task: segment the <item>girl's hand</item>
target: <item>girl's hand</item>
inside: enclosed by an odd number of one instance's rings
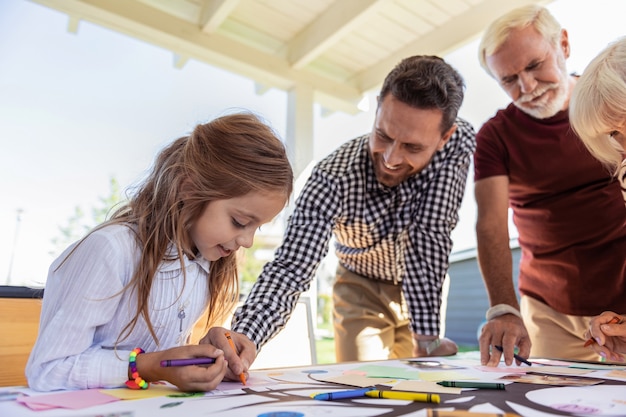
[[[225,378],[232,381],[240,381],[240,375],[243,374],[247,380],[249,367],[254,361],[256,357],[256,346],[249,338],[242,334],[231,331],[222,327],[212,327],[205,337],[199,341],[200,345],[208,344],[216,346],[222,350],[228,363],[228,368]],[[226,333],[230,333],[231,338],[235,346],[234,351],[226,336]]]
[[[136,359],[137,368],[140,376],[148,382],[163,380],[169,382],[178,387],[181,391],[190,392],[204,392],[214,390],[223,379],[228,369],[228,364],[225,359],[223,351],[207,344],[202,345],[191,345],[172,348],[167,350],[140,354]],[[215,363],[208,365],[194,365],[171,367],[161,367],[162,360],[200,358],[207,357],[215,358]]]

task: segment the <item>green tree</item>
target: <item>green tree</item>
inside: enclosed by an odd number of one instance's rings
[[[256,281],[261,272],[263,267],[268,260],[257,257],[257,251],[262,250],[274,250],[277,245],[263,236],[259,236],[257,235],[252,246],[246,249],[242,248],[237,255],[238,255],[238,270],[240,278],[240,293],[247,295]]]
[[[113,209],[123,201],[119,183],[114,177],[111,177],[109,181],[109,195],[105,197],[99,197],[99,205],[92,208],[92,217],[93,223],[92,227],[105,221],[111,213]]]
[[[122,201],[121,193],[119,183],[116,178],[111,177],[109,181],[109,194],[104,197],[99,197],[98,205],[91,208],[91,218],[87,218],[85,214],[85,210],[79,206],[75,206],[73,214],[68,219],[66,224],[58,227],[60,235],[51,240],[53,248],[49,253],[55,257],[59,255],[67,246],[81,238],[91,229],[106,220],[112,209]]]

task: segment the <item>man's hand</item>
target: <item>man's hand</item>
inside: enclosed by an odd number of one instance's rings
[[[414,342],[413,355],[415,357],[442,356],[450,356],[456,354],[458,351],[458,346],[451,340],[447,338],[442,338],[431,336],[415,335],[414,333],[413,338]]]
[[[494,318],[486,323],[479,338],[479,343],[482,365],[497,367],[500,361],[502,353],[493,346],[502,346],[504,353],[505,364],[509,366],[513,363],[515,346],[519,348],[518,355],[524,358],[529,358],[531,347],[531,342],[522,319],[512,314],[504,314],[504,315]],[[515,360],[518,366],[522,363],[517,360]]]

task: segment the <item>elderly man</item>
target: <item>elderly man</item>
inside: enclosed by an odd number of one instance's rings
[[[495,346],[503,346],[505,364],[511,364],[516,346],[520,355],[587,360],[600,360],[599,356],[585,347],[584,335],[589,319],[605,310],[626,311],[626,227],[626,214],[617,181],[592,157],[572,130],[568,118],[568,103],[577,78],[567,74],[566,61],[570,54],[568,34],[544,7],[527,6],[508,13],[491,24],[484,34],[479,50],[481,64],[513,101],[499,112],[478,131],[475,158],[475,195],[478,207],[476,227],[479,263],[491,304],[480,338],[481,362],[496,366],[503,355]],[[522,251],[519,280],[520,300],[518,304],[512,277],[512,259],[509,246],[508,207],[512,209]]]

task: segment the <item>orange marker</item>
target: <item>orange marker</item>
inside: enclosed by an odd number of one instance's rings
[[[225,335],[230,345],[237,355],[238,355],[238,353],[235,345],[231,337],[230,332],[226,332]],[[246,381],[244,373],[242,372],[239,376],[241,381],[243,385],[246,385]]]
[[[621,323],[621,321],[619,317],[613,317],[607,324],[617,324]],[[585,342],[584,347],[587,347],[595,343],[597,343],[596,342],[594,338],[590,338]]]

